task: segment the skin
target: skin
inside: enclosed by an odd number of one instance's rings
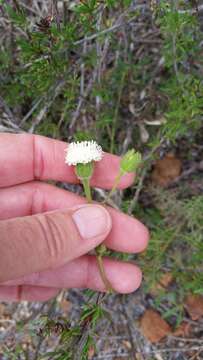
[[[82,241],[73,224],[72,215],[86,203],[85,199],[74,194],[46,183],[49,180],[61,181],[71,183],[78,183],[72,167],[67,166],[64,162],[64,156],[67,143],[35,135],[21,134],[0,134],[0,246],[1,250],[0,259],[0,300],[15,301],[23,300],[34,301],[44,301],[56,295],[61,288],[90,288],[95,290],[106,291],[98,270],[95,256],[86,254],[103,241],[107,247],[116,251],[131,253],[137,253],[143,251],[147,246],[149,235],[145,226],[137,220],[111,208],[106,207],[106,213],[108,225],[105,232],[100,236],[88,242]],[[121,262],[105,258],[104,263],[106,274],[114,289],[121,293],[131,293],[139,287],[142,275],[140,269],[133,264]],[[119,168],[119,157],[105,153],[104,158],[96,164],[91,186],[99,187],[105,189],[111,189]],[[36,237],[39,220],[45,227],[49,216],[60,231],[64,225],[64,232],[68,231],[68,235],[62,235],[65,246],[64,255],[56,253],[58,240],[57,233],[48,237],[49,247],[41,249],[44,239]],[[134,175],[129,173],[120,180],[119,188],[124,189],[133,183]],[[67,223],[64,223],[62,214],[66,215]],[[28,241],[26,235],[27,229],[30,230]],[[101,205],[89,205],[90,206],[97,206],[99,211]],[[18,237],[19,229],[23,230]],[[56,247],[52,246],[54,241]],[[48,248],[52,250],[51,255]]]

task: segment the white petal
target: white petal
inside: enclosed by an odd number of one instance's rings
[[[88,163],[92,161],[99,161],[102,159],[103,153],[101,146],[100,146],[94,141],[85,141],[81,142],[74,142],[69,144],[67,149],[66,150],[66,155],[65,162],[69,165],[76,165],[79,163]]]

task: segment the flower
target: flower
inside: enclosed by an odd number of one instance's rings
[[[133,148],[132,150],[130,150],[125,154],[121,160],[120,167],[122,173],[124,174],[126,173],[135,171],[140,164],[142,160],[142,157],[140,153],[135,151]]]
[[[69,165],[85,164],[89,163],[93,161],[99,161],[102,159],[103,155],[102,147],[92,140],[92,141],[73,142],[69,144],[67,149],[66,150],[66,155],[65,162]]]

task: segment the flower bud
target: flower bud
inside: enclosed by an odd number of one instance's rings
[[[85,164],[83,163],[79,163],[76,165],[75,170],[76,174],[79,179],[90,179],[92,177],[94,165],[93,162],[90,162]]]
[[[141,154],[139,152],[135,152],[135,150],[133,149],[131,150],[130,150],[125,154],[121,160],[120,166],[120,170],[123,174],[125,173],[134,172],[140,164],[142,160]]]

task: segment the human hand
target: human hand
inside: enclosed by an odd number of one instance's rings
[[[86,254],[104,241],[107,247],[116,251],[138,253],[146,248],[148,240],[148,232],[144,225],[137,220],[111,208],[106,209],[100,205],[94,204],[89,205],[84,198],[46,183],[46,179],[74,183],[78,182],[73,170],[64,163],[64,157],[67,144],[63,142],[39,136],[24,134],[0,134],[0,285],[0,300],[13,300],[44,301],[56,295],[61,288],[89,288],[101,291],[105,291],[104,285],[99,273],[95,256]],[[112,259],[104,258],[104,264],[107,277],[112,285],[118,292],[127,293],[134,291],[139,287],[141,280],[141,271],[133,264],[121,262]],[[95,170],[91,182],[92,186],[110,189],[112,186],[119,169],[119,157],[105,153],[104,158],[99,162],[95,164]],[[119,187],[124,188],[130,185],[133,180],[133,174],[128,174],[122,178]]]

